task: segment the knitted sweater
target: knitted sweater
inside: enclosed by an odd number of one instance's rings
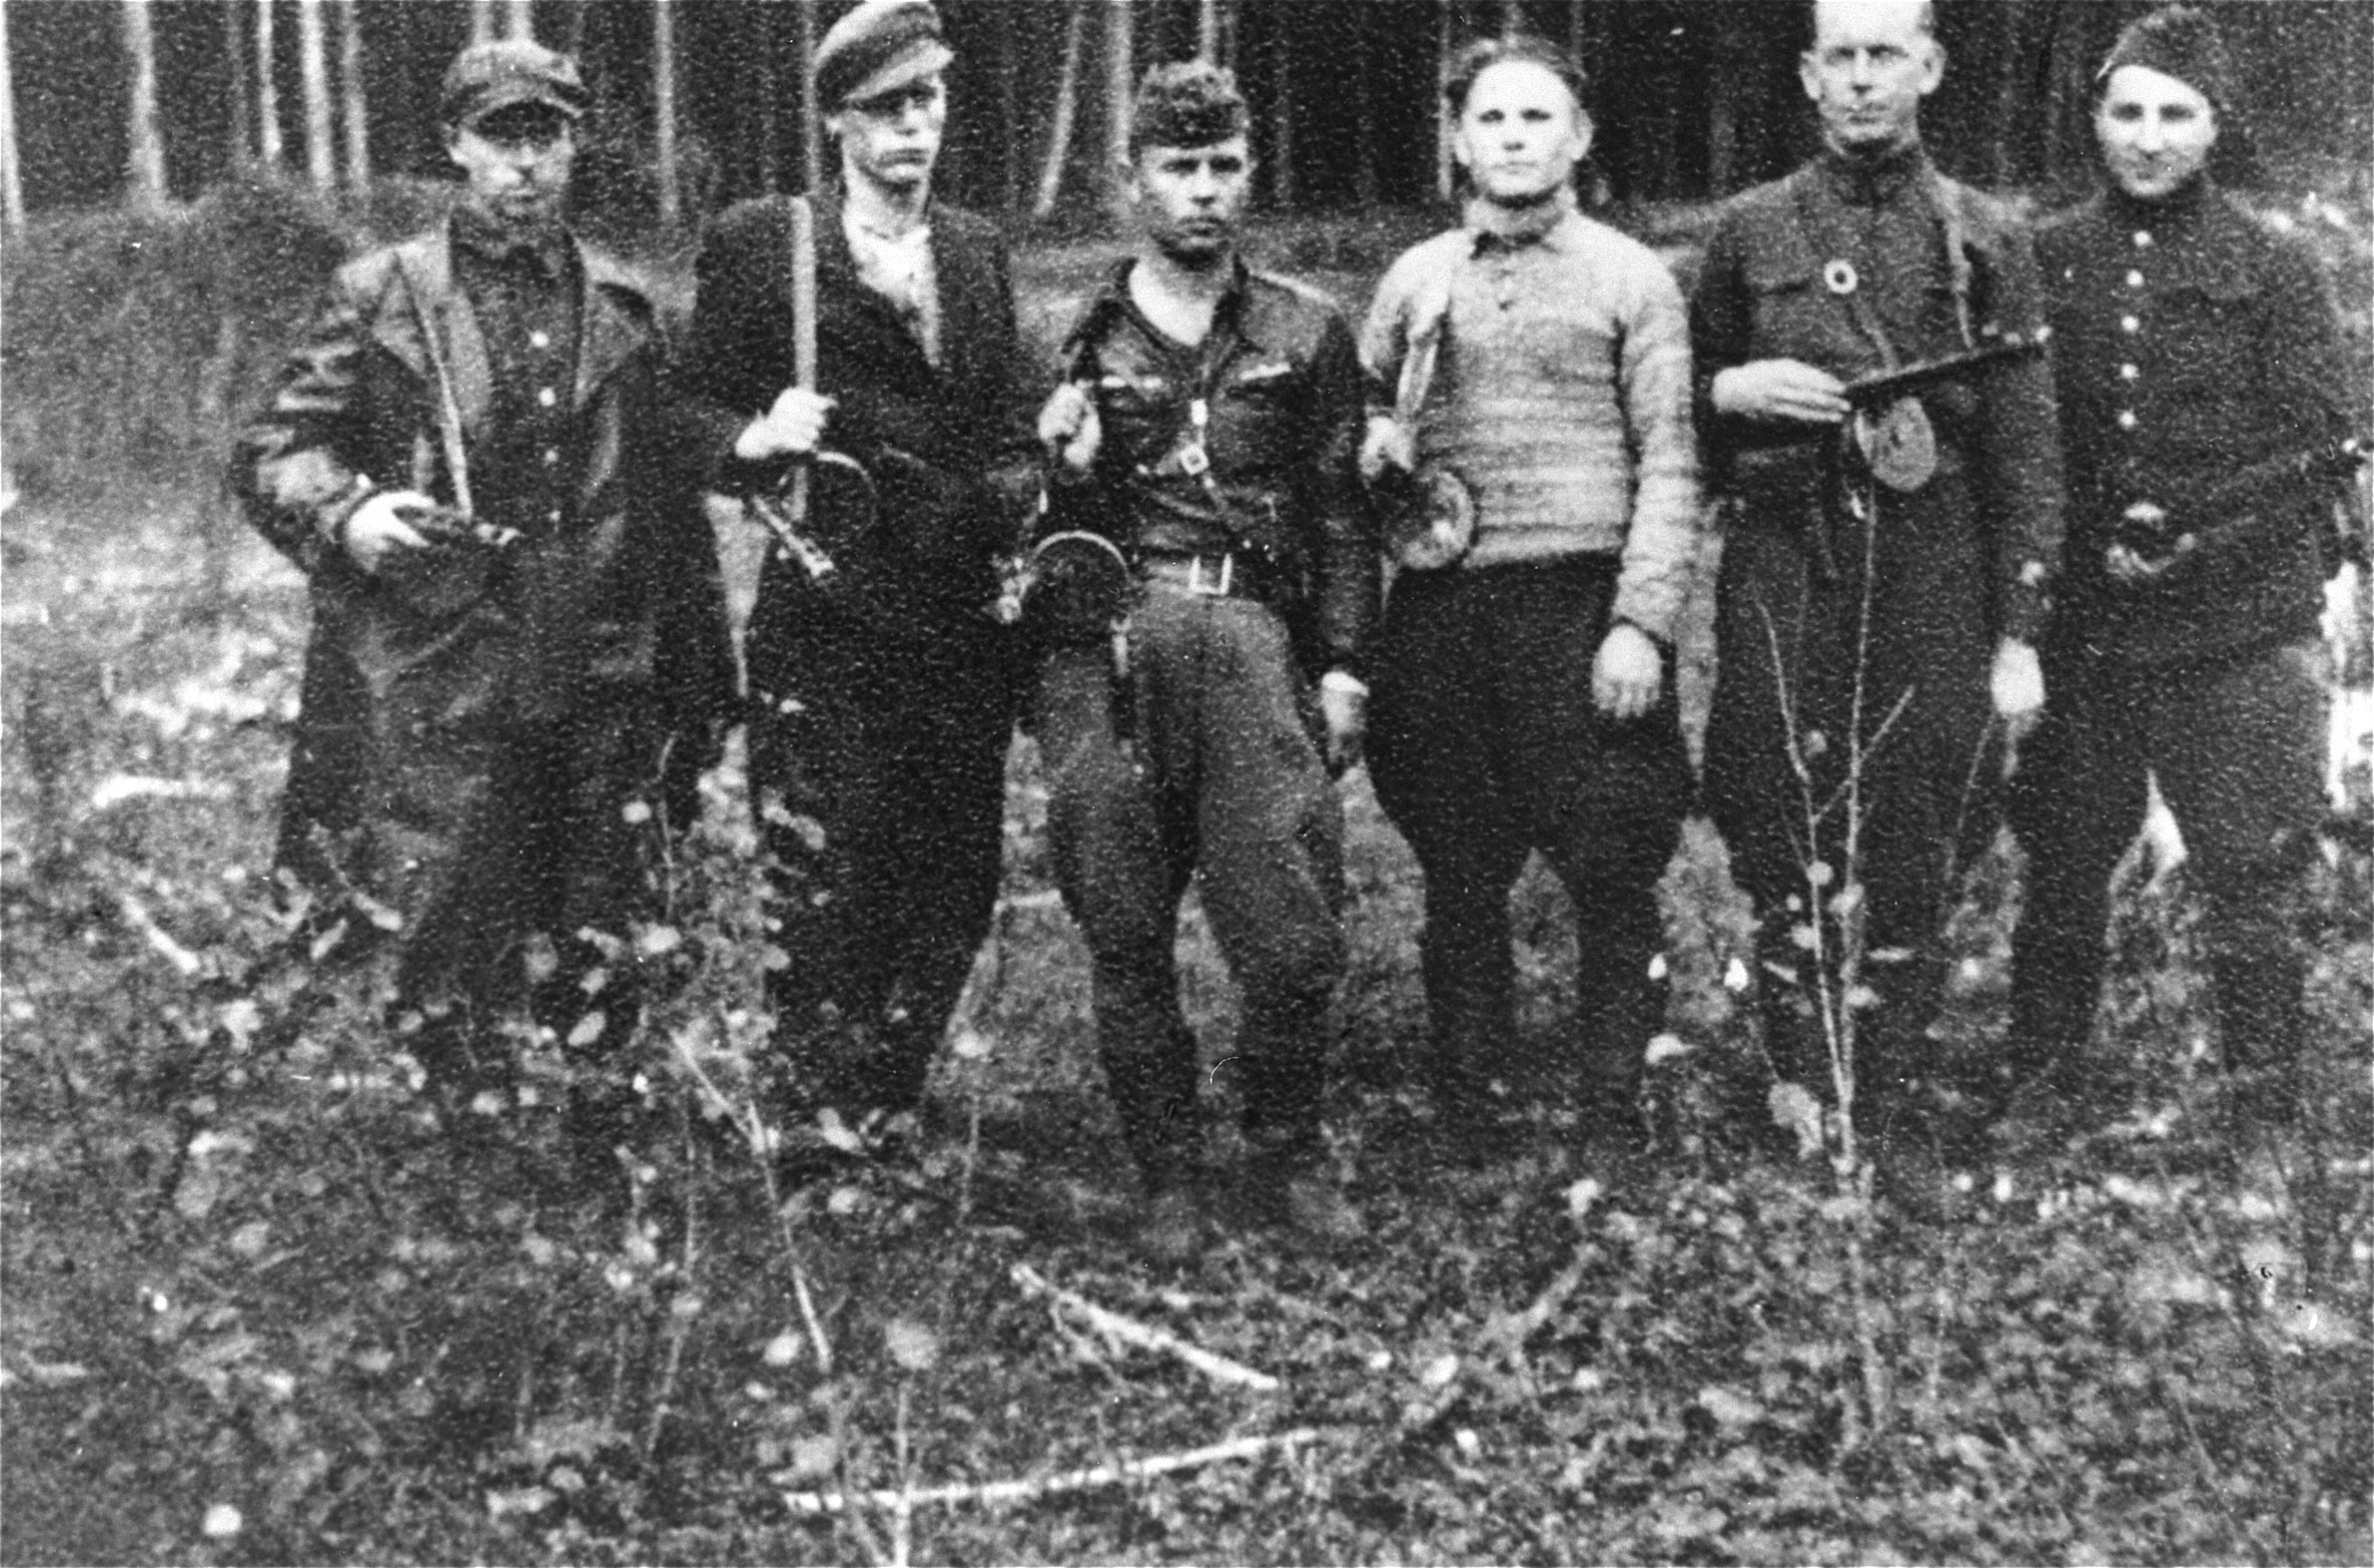
[[[1467,225],[1413,247],[1386,273],[1368,318],[1360,348],[1374,409],[1390,412],[1404,353],[1430,329],[1442,332],[1435,375],[1418,423],[1419,457],[1459,473],[1477,502],[1477,538],[1463,567],[1480,568],[1604,553],[1621,557],[1615,615],[1668,641],[1696,556],[1700,524],[1686,310],[1675,280],[1651,250],[1573,209],[1570,198],[1516,218],[1479,202],[1470,205]]]

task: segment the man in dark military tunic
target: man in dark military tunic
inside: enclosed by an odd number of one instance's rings
[[[2032,718],[2043,696],[2034,648],[2060,533],[2060,478],[2049,373],[2040,359],[2012,354],[1862,414],[1851,411],[1848,380],[2035,333],[2042,310],[2028,242],[1997,205],[1941,175],[1922,148],[1917,113],[1944,68],[1926,5],[1824,0],[1800,76],[1821,118],[1825,151],[1794,175],[1734,198],[1712,236],[1692,315],[1709,480],[1730,502],[1718,611],[1720,672],[1705,755],[1705,798],[1763,923],[1767,1042],[1780,1076],[1827,1089],[1832,1081],[1816,987],[1861,1018],[1857,1087],[1866,1132],[1888,1119],[1916,1075],[1940,984],[1938,938],[1957,868],[1989,840],[2000,720]],[[1864,965],[1846,996],[1836,963],[1840,937],[1859,925]]]
[[[1123,660],[1098,626],[1053,649],[1045,671],[1038,735],[1052,781],[1049,832],[1059,879],[1094,958],[1094,1006],[1106,1075],[1150,1199],[1139,1240],[1157,1258],[1182,1260],[1197,1248],[1197,1043],[1181,1015],[1173,955],[1180,898],[1199,871],[1204,905],[1245,998],[1240,1053],[1251,1198],[1273,1215],[1322,1239],[1356,1232],[1357,1218],[1324,1175],[1320,1120],[1334,989],[1343,973],[1341,810],[1328,777],[1354,757],[1363,727],[1358,662],[1376,609],[1380,566],[1355,471],[1364,395],[1350,329],[1338,309],[1315,291],[1246,267],[1235,241],[1252,176],[1246,108],[1229,72],[1201,63],[1150,70],[1134,103],[1129,181],[1148,237],[1093,300],[1068,345],[1071,378],[1041,411],[1040,433],[1057,455],[1052,527],[1109,539],[1134,574]]]
[[[2176,6],[2137,21],[2123,33],[2097,79],[2095,124],[2110,180],[2101,195],[2044,229],[2038,245],[2051,302],[2072,509],[2065,584],[2043,649],[2052,703],[2026,756],[2014,800],[2014,824],[2028,854],[2028,898],[2015,946],[2013,1067],[2020,1077],[2065,1072],[2057,1088],[2077,1099],[2103,967],[2110,873],[2142,823],[2153,776],[2184,833],[2192,883],[2204,896],[2210,971],[2226,1064],[2267,1108],[2289,1105],[2304,1032],[2303,959],[2286,909],[2319,817],[2327,699],[2319,628],[2322,579],[2334,569],[2336,467],[2313,461],[2346,436],[2339,328],[2321,268],[2305,244],[2274,232],[2215,186],[2207,161],[2232,103],[2232,74],[2215,28],[2204,14]]]
[[[310,575],[316,620],[281,836],[281,862],[318,897],[316,929],[395,927],[401,1018],[430,1074],[448,1090],[499,1085],[491,1028],[524,989],[538,1021],[589,1054],[624,1041],[640,1013],[630,973],[578,933],[617,938],[654,903],[650,877],[664,768],[664,685],[679,658],[698,650],[708,542],[667,526],[659,330],[644,289],[615,263],[579,242],[560,222],[585,95],[572,60],[522,40],[465,50],[445,76],[441,114],[448,149],[468,185],[447,226],[350,263],[263,415],[241,434],[232,476],[258,529]]]
[[[866,0],[831,27],[818,49],[814,89],[840,148],[840,192],[814,202],[816,386],[798,385],[793,206],[782,196],[741,203],[717,220],[698,260],[699,295],[682,385],[704,427],[700,457],[710,488],[735,494],[776,487],[792,463],[825,451],[856,462],[869,477],[853,485],[844,466],[816,464],[809,534],[836,562],[833,577],[818,579],[785,555],[769,560],[748,636],[752,772],[778,876],[772,905],[785,962],[769,977],[778,1038],[799,1081],[780,1108],[803,1123],[829,1109],[847,1124],[886,1126],[919,1106],[934,1051],[990,924],[1001,873],[1004,777],[1017,697],[1012,637],[992,619],[997,570],[1038,488],[1005,246],[993,223],[934,200],[931,182],[948,109],[943,73],[953,57],[927,0]]]

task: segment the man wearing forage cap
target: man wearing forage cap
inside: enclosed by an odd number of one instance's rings
[[[729,494],[770,489],[820,451],[856,460],[871,483],[852,483],[840,463],[816,464],[809,530],[837,568],[824,579],[779,557],[763,577],[748,644],[753,781],[764,800],[784,965],[770,974],[775,1028],[796,1081],[776,1110],[809,1127],[827,1110],[852,1127],[887,1125],[918,1106],[934,1051],[988,928],[1001,870],[1004,778],[1017,673],[1008,634],[991,618],[996,565],[1036,487],[1030,429],[1013,380],[1021,363],[1005,245],[991,222],[934,201],[931,183],[949,105],[943,73],[953,57],[927,0],[866,0],[832,25],[817,51],[814,93],[840,150],[838,191],[814,193],[816,386],[797,385],[793,199],[770,195],[725,212],[704,241],[685,387],[704,424],[707,484]]]
[[[2095,128],[2110,180],[2100,195],[2046,228],[2038,245],[2049,302],[2070,502],[2064,584],[2041,648],[2051,704],[2024,761],[2012,812],[2029,864],[2027,903],[2016,938],[2009,1080],[2039,1082],[2047,1112],[2086,1113],[2084,1061],[2104,966],[2110,873],[2140,826],[2155,776],[2190,848],[2189,882],[2204,897],[2211,988],[2236,1106],[2282,1118],[2296,1106],[2298,1058],[2306,1030],[2303,954],[2288,915],[2318,816],[2327,697],[2319,638],[2323,581],[2350,552],[2334,530],[2337,472],[2286,460],[2332,449],[2347,432],[2343,355],[2327,280],[2309,247],[2269,228],[2215,185],[2209,156],[2237,110],[2233,72],[2215,25],[2201,10],[2172,5],[2124,29],[2095,81]]]
[[[666,686],[702,642],[688,635],[707,574],[706,541],[665,526],[659,336],[648,294],[620,265],[575,239],[561,217],[587,96],[572,59],[523,40],[470,47],[445,73],[439,106],[447,150],[467,182],[448,223],[348,263],[265,409],[241,435],[231,474],[253,522],[310,577],[315,621],[277,854],[282,871],[316,899],[318,929],[369,933],[394,919],[399,1027],[454,1109],[489,1106],[509,1080],[498,1024],[520,1002],[582,1058],[604,1058],[630,1035],[640,1009],[632,977],[602,955],[654,901],[650,871],[665,756]],[[589,1093],[574,1107],[585,1151],[607,1165],[621,1105]]]

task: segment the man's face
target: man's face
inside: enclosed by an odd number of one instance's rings
[[[891,191],[911,191],[929,182],[941,146],[947,111],[946,95],[942,76],[935,72],[884,93],[847,102],[828,120],[829,128],[840,138],[844,172]]]
[[[1132,195],[1155,246],[1170,257],[1192,264],[1211,263],[1231,252],[1250,191],[1252,161],[1246,135],[1196,147],[1149,146],[1139,150],[1130,171]]]
[[[1943,69],[1943,53],[1922,27],[1924,6],[1916,0],[1823,0],[1816,6],[1814,44],[1800,57],[1801,84],[1820,116],[1826,144],[1847,154],[1875,154],[1910,145],[1917,139],[1920,101],[1940,84]]]
[[[558,221],[566,197],[576,149],[573,123],[564,115],[546,106],[529,104],[496,111],[465,126],[448,129],[446,145],[451,160],[464,170],[466,179],[465,204],[497,228],[511,232],[526,232]]]
[[[1454,133],[1453,152],[1483,197],[1500,205],[1523,206],[1541,202],[1566,186],[1590,145],[1591,126],[1564,82],[1553,71],[1533,61],[1510,60],[1489,65],[1476,77],[1468,93]]]
[[[2192,181],[2204,170],[2219,133],[2215,108],[2204,95],[2182,80],[2143,66],[2126,65],[2112,73],[2095,114],[2095,129],[2109,170],[2115,182],[2130,196],[2148,201],[2166,197]]]

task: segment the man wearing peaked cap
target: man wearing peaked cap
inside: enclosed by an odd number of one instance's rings
[[[2014,945],[2013,1022],[2005,1088],[2030,1083],[2029,1106],[2069,1126],[2109,1117],[2115,1106],[2089,1104],[2086,1056],[2105,962],[2110,874],[2142,824],[2154,776],[2187,841],[2190,886],[2204,897],[2211,988],[2235,1106],[2282,1122],[2297,1109],[2298,1056],[2307,1028],[2302,948],[2287,913],[2319,820],[2327,702],[2319,638],[2323,580],[2365,544],[2335,531],[2338,474],[2307,460],[2348,435],[2347,376],[2327,278],[2308,246],[2274,230],[2215,185],[2208,161],[2237,105],[2233,72],[2215,25],[2202,10],[2171,5],[2123,30],[2096,79],[2094,124],[2109,179],[2098,197],[2048,225],[2038,240],[2052,325],[2071,522],[2063,588],[2042,647],[2052,705],[2030,745],[2015,791],[2013,823],[2027,852],[2028,895]]]
[[[684,387],[704,428],[699,454],[709,488],[733,496],[776,490],[794,464],[813,463],[809,530],[835,563],[826,579],[772,559],[762,579],[748,641],[753,784],[766,802],[783,965],[770,976],[776,1035],[794,1080],[771,1108],[786,1126],[787,1175],[810,1175],[824,1160],[813,1131],[828,1109],[852,1128],[894,1129],[920,1106],[929,1067],[991,919],[1002,867],[1004,774],[1017,691],[1011,633],[992,620],[997,569],[1037,489],[1006,248],[993,223],[934,200],[931,182],[949,108],[943,73],[953,56],[925,0],[867,0],[833,23],[817,52],[815,94],[839,147],[837,191],[812,193],[817,385],[798,385],[794,198],[771,196],[736,205],[705,236]]]
[[[398,1031],[455,1116],[511,1087],[502,1021],[522,1007],[590,1064],[624,1047],[641,1012],[634,978],[603,955],[654,908],[671,662],[703,645],[678,628],[705,623],[706,539],[666,526],[660,336],[648,294],[619,264],[577,240],[562,219],[586,92],[569,57],[520,40],[466,49],[446,73],[439,104],[447,149],[466,182],[446,224],[349,263],[266,406],[241,434],[231,475],[254,526],[309,575],[315,614],[277,858],[314,902],[315,930],[347,930],[351,949],[394,911]],[[629,1106],[589,1087],[571,1105],[581,1149],[607,1172]]]

